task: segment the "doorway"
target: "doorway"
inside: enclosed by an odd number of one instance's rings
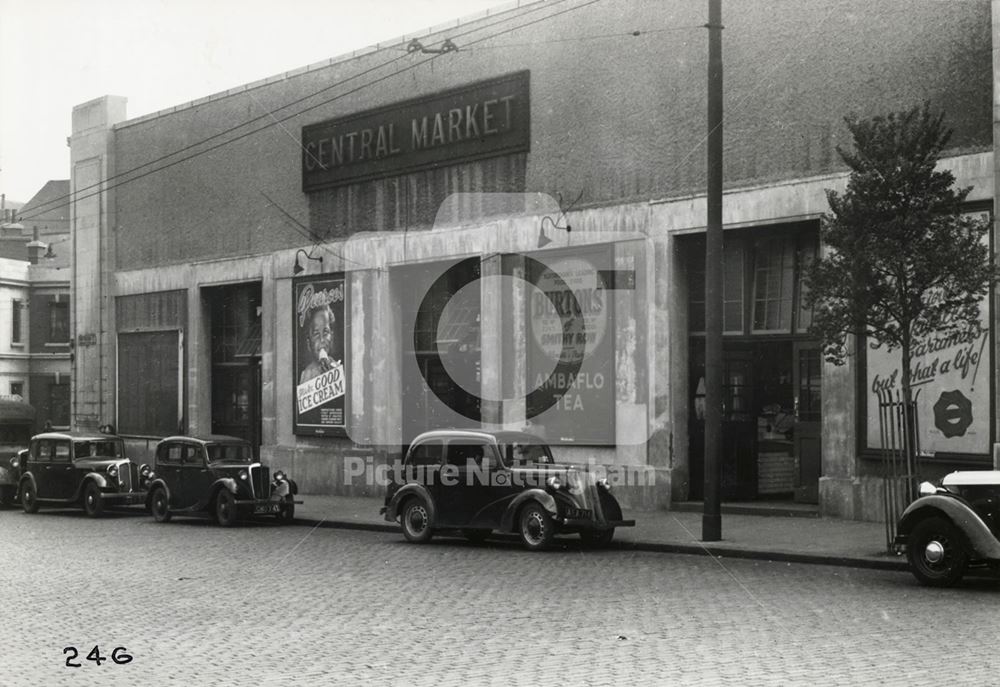
[[[255,283],[206,288],[203,292],[210,318],[211,346],[211,421],[212,433],[234,436],[248,440],[258,457],[262,438],[260,345],[261,335],[261,284]]]
[[[723,393],[722,452],[720,470],[720,494],[723,501],[779,500],[817,503],[820,468],[820,354],[818,344],[785,338],[753,341],[725,341],[723,351]],[[691,403],[689,427],[691,476],[690,495],[695,501],[704,497],[704,354],[703,339],[692,339],[690,374]]]

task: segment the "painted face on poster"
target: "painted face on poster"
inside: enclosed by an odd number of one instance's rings
[[[345,281],[342,275],[323,275],[293,281],[294,308],[295,355],[294,365],[296,382],[294,395],[295,432],[308,434],[334,434],[345,430],[348,373],[345,357]]]

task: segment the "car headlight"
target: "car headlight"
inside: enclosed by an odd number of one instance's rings
[[[147,464],[143,464],[139,469],[139,473],[140,477],[144,479],[148,479],[152,475],[152,471]]]
[[[606,478],[602,478],[597,480],[597,484],[601,487],[608,491],[612,490],[611,489],[611,485]]]
[[[920,496],[925,496],[935,494],[937,491],[937,487],[930,482],[924,481],[919,486],[918,492]]]
[[[15,456],[10,459],[10,464],[14,469],[18,469],[20,463],[19,458]]]
[[[239,478],[244,481],[248,479],[248,474],[246,470],[241,470],[239,474]]]
[[[546,480],[546,484],[548,488],[554,491],[560,490],[563,486],[561,480],[556,476],[551,476]]]
[[[114,477],[116,477],[118,473],[118,468],[114,465],[109,465],[107,468],[107,472],[109,476]]]
[[[275,481],[280,482],[284,480],[285,476],[283,472],[279,470],[274,473],[273,477]]]

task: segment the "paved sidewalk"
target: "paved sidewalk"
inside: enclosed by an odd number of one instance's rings
[[[700,513],[665,511],[625,511],[625,518],[636,520],[636,526],[617,530],[615,536],[617,548],[799,562],[893,570],[906,570],[905,557],[887,555],[884,543],[884,524],[835,519],[729,514],[722,514],[723,541],[709,544],[700,543],[701,517]],[[394,532],[401,533],[398,524],[386,522],[379,512],[383,499],[300,494],[304,503],[296,508],[296,522],[301,525]]]

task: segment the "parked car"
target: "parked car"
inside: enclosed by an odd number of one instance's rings
[[[151,473],[147,465],[138,466],[126,457],[124,443],[119,436],[97,433],[75,432],[46,432],[32,437],[28,449],[14,461],[19,472],[19,491],[22,508],[27,513],[35,513],[41,505],[65,505],[80,504],[88,516],[95,517],[102,515],[107,505],[131,505],[144,503]]]
[[[18,395],[0,396],[0,506],[5,507],[15,503],[20,472],[15,459],[19,452],[27,448],[30,441],[32,428],[35,418],[35,409]]]
[[[896,548],[906,552],[911,571],[921,583],[933,586],[949,586],[958,582],[969,567],[1000,567],[1000,471],[956,471],[944,477],[938,486],[927,482],[920,485],[920,497],[907,507],[899,521],[895,541]]]
[[[621,509],[608,484],[586,466],[555,463],[549,445],[523,432],[438,431],[423,433],[415,439],[406,452],[399,481],[388,485],[383,511],[386,521],[399,523],[406,538],[412,542],[426,542],[437,532],[459,532],[472,541],[483,541],[494,531],[518,533],[524,545],[530,550],[546,549],[558,533],[578,533],[586,542],[596,545],[609,545],[617,527],[634,526],[635,520],[624,520]]]
[[[219,435],[210,435],[202,437],[171,436],[157,443],[154,466],[155,478],[150,485],[148,506],[157,522],[168,522],[173,515],[211,516],[222,526],[231,526],[238,520],[258,515],[273,514],[282,522],[290,522],[294,519],[295,505],[303,502],[293,499],[298,492],[297,484],[279,469],[271,476],[269,467],[256,461],[249,443],[241,438]]]

